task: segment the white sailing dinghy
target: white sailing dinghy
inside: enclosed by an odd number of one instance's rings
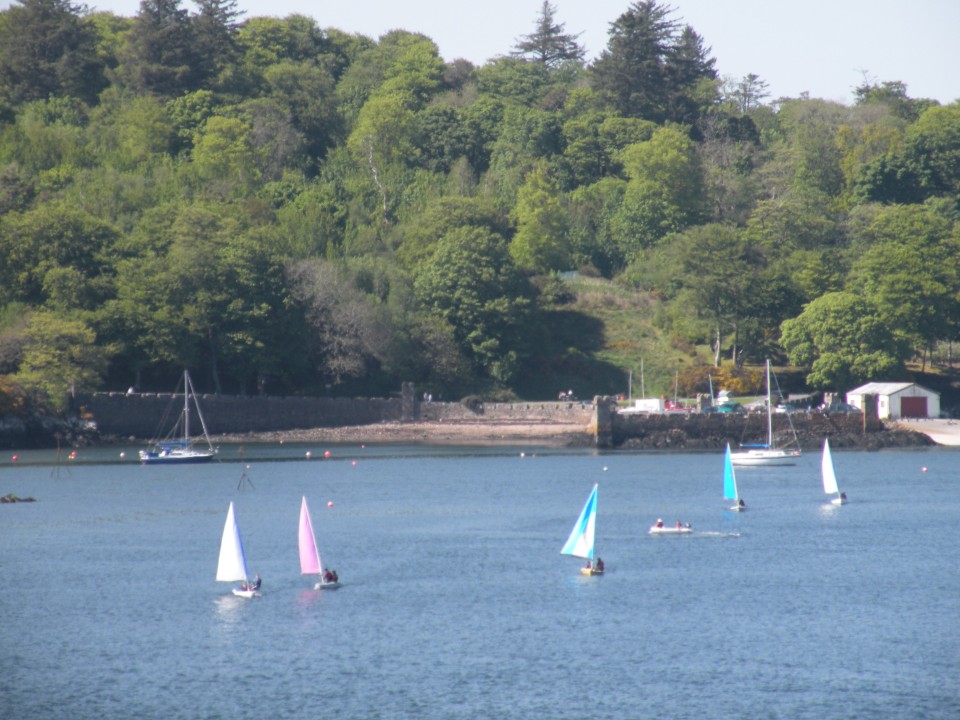
[[[742,511],[746,509],[745,503],[739,496],[729,442],[725,451],[723,482],[723,491],[724,499],[728,500],[732,500],[736,503],[728,509],[738,511]]]
[[[793,424],[787,415],[793,437],[787,445],[778,446],[775,441],[772,424],[773,407],[771,401],[771,377],[770,362],[767,358],[766,365],[766,397],[767,439],[766,443],[751,445],[743,445],[743,449],[732,454],[732,461],[734,465],[749,466],[772,466],[795,465],[801,454],[799,444]]]
[[[299,524],[299,555],[302,574],[317,575],[318,581],[314,586],[315,590],[340,588],[340,584],[335,574],[331,580],[322,565],[319,551],[317,546],[307,503],[304,495],[301,505]]]
[[[235,515],[234,505],[231,500],[222,536],[216,580],[220,582],[241,582],[240,586],[232,589],[233,594],[245,598],[260,596],[259,589],[259,578],[251,584],[248,577],[244,552]]]
[[[594,555],[598,485],[595,484],[565,544],[561,550],[561,554],[572,556],[588,560],[586,567],[581,568],[581,573],[588,575],[601,575],[604,569],[602,561],[598,557],[596,565],[593,563]]]
[[[841,505],[846,503],[846,494],[839,491],[839,489],[832,459],[832,454],[830,448],[828,439],[825,438],[821,463],[821,474],[823,486],[825,494],[829,495],[836,494],[835,498],[831,499],[831,503],[835,505]]]

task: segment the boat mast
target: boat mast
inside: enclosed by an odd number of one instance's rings
[[[184,433],[183,437],[184,447],[189,443],[189,402],[191,386],[188,370],[184,370]]]
[[[769,358],[766,361],[766,373],[767,395],[766,399],[768,424],[768,449],[773,447],[772,437],[772,411],[770,385],[770,363]]]

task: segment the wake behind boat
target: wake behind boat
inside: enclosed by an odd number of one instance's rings
[[[734,465],[747,466],[774,466],[795,465],[801,454],[797,437],[790,418],[790,427],[793,437],[787,445],[781,446],[776,446],[772,426],[771,379],[770,362],[767,358],[766,365],[766,389],[767,442],[756,446],[742,445],[742,449],[732,453],[731,458]]]
[[[594,554],[598,485],[595,484],[565,544],[561,550],[561,554],[587,559],[586,567],[581,568],[581,573],[587,575],[599,575],[604,573],[604,562],[599,558],[593,563]]]
[[[209,462],[217,452],[212,443],[188,372],[185,370],[183,375],[184,405],[179,417],[165,438],[153,442],[150,447],[139,452],[141,464],[183,464]],[[200,438],[191,438],[190,432],[191,401],[193,404],[203,432],[203,444],[199,443]]]

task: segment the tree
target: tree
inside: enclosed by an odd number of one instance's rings
[[[83,17],[84,6],[72,4],[69,0],[16,0],[14,5],[0,13],[0,100],[16,105],[33,100],[45,100],[50,97],[72,96],[94,105],[99,93],[108,84],[104,75],[104,63],[97,53],[97,37],[93,24]]]
[[[534,63],[511,57],[498,57],[487,63],[478,70],[478,87],[483,94],[504,102],[531,107],[538,105],[551,87],[550,74],[547,67],[539,63]]]
[[[793,365],[808,369],[806,380],[811,386],[823,389],[847,389],[865,381],[895,378],[903,372],[903,362],[909,354],[907,346],[890,331],[874,305],[866,298],[847,292],[826,293],[809,304],[800,315],[781,324],[781,343]]]
[[[888,81],[877,84],[865,78],[864,83],[857,87],[854,92],[856,106],[877,105],[887,106],[895,116],[910,122],[917,120],[923,110],[932,105],[932,101],[924,100],[915,100],[908,97],[906,84],[900,81]]]
[[[347,269],[325,261],[314,260],[301,262],[288,266],[287,273],[294,297],[303,306],[309,335],[307,347],[310,360],[330,383],[339,384],[350,378],[359,378],[369,376],[388,355],[393,336],[392,325],[387,309],[357,287]]]
[[[214,116],[208,120],[194,142],[193,157],[193,168],[206,192],[215,196],[225,198],[234,194],[246,194],[256,178],[256,173],[253,153],[250,143],[250,128],[237,119]]]
[[[19,370],[13,378],[25,389],[35,393],[58,412],[66,411],[76,393],[89,392],[97,388],[106,364],[106,354],[104,349],[96,345],[96,335],[83,321],[70,319],[51,312],[36,312],[30,318],[24,338],[23,355]]]
[[[687,311],[708,319],[710,326],[710,341],[714,354],[714,365],[720,367],[721,353],[727,339],[731,339],[731,358],[739,365],[739,332],[741,323],[749,313],[752,298],[758,289],[753,280],[756,275],[756,258],[751,256],[750,249],[742,234],[732,227],[718,225],[705,225],[692,228],[676,239],[673,253],[682,260],[679,275],[687,289],[687,295],[693,302],[693,308],[687,306]]]
[[[854,246],[857,256],[852,265],[848,281],[848,290],[868,299],[877,308],[877,312],[893,333],[909,339],[914,346],[923,351],[931,351],[937,341],[948,337],[951,320],[960,317],[960,281],[956,260],[960,252],[960,246],[951,231],[952,222],[927,207],[914,205],[883,208],[870,224],[865,234]]]
[[[405,163],[416,160],[414,140],[416,127],[415,116],[406,106],[401,98],[394,96],[378,96],[372,98],[364,105],[353,131],[347,141],[347,145],[358,164],[367,170],[380,199],[380,218],[383,225],[391,223],[391,211],[400,189],[395,168],[402,168]]]
[[[540,273],[570,269],[571,258],[569,240],[569,222],[560,201],[558,191],[548,176],[545,168],[542,164],[529,174],[519,191],[513,214],[517,230],[510,244],[510,253],[520,268]]]
[[[182,0],[141,0],[140,7],[128,40],[128,45],[122,55],[121,74],[127,84],[135,91],[170,97],[198,89],[202,74],[202,69],[195,34],[195,28],[186,10],[181,7]]]
[[[576,42],[579,35],[564,34],[564,25],[556,23],[554,18],[556,9],[548,0],[543,0],[535,31],[531,34],[525,35],[516,43],[513,55],[517,57],[531,58],[549,68],[554,68],[567,61],[582,62],[586,51]]]
[[[43,204],[24,213],[11,213],[0,219],[0,303],[15,300],[41,305],[50,299],[50,292],[67,280],[61,271],[69,269],[78,292],[74,299],[79,303],[74,309],[93,309],[109,294],[109,277],[112,269],[106,263],[107,252],[118,240],[118,231],[103,221],[67,203],[52,202]]]
[[[657,129],[649,141],[628,146],[621,155],[624,168],[630,178],[621,207],[613,221],[615,239],[628,259],[632,258],[639,248],[651,246],[671,232],[678,232],[697,221],[702,216],[703,188],[703,175],[700,160],[693,142],[675,127]]]
[[[237,41],[238,19],[243,13],[237,9],[237,0],[195,0],[199,12],[193,19],[194,32],[197,40],[202,71],[206,84],[215,83],[224,69],[233,68],[241,52]]]
[[[717,76],[715,69],[715,60],[709,56],[710,48],[705,46],[703,39],[688,25],[683,28],[665,62],[664,73],[668,88],[667,109],[667,117],[674,122],[694,125],[701,114],[702,108],[714,105],[718,99]]]
[[[531,304],[531,290],[512,262],[504,238],[485,229],[463,227],[451,231],[440,240],[432,256],[420,265],[414,285],[415,296],[427,311],[449,325],[460,348],[479,373],[505,384],[510,381],[525,353],[522,332]]]
[[[769,97],[769,84],[757,75],[750,72],[734,84],[726,86],[724,97],[727,102],[733,105],[734,109],[740,114],[745,115],[759,108],[765,98]]]
[[[709,49],[704,47],[702,39],[688,26],[679,31],[680,24],[669,17],[674,10],[653,0],[638,0],[611,25],[607,47],[590,69],[594,88],[609,95],[614,105],[622,115],[647,119],[659,123],[666,121],[689,122],[699,114],[699,107],[714,100],[713,82],[716,78],[713,59],[708,58]]]

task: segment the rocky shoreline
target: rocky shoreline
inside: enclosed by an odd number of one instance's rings
[[[265,432],[213,435],[214,441],[219,444],[234,443],[318,442],[364,444],[403,444],[484,446],[533,444],[549,447],[583,448],[596,447],[596,438],[590,424],[548,421],[512,421],[479,419],[474,421],[450,420],[403,422],[396,421],[335,427],[322,427]],[[880,430],[872,432],[844,432],[835,428],[828,434],[834,448],[873,450],[960,444],[960,426],[946,420],[924,420],[884,424]],[[142,438],[99,436],[88,427],[75,423],[55,424],[39,423],[18,423],[14,433],[4,434],[0,426],[0,447],[13,448],[57,447],[57,434],[62,447],[72,447],[143,442]],[[700,433],[681,426],[661,429],[627,439],[613,448],[633,450],[719,450],[731,439],[721,432]],[[821,448],[824,434],[815,432],[798,432],[801,448],[809,451]]]
[[[318,442],[368,444],[420,444],[482,446],[535,444],[543,446],[578,448],[595,447],[595,438],[591,427],[587,425],[563,423],[438,421],[434,422],[386,422],[367,425],[280,431],[264,433],[218,435],[214,437],[216,443],[293,442]],[[875,432],[862,433],[838,432],[829,435],[834,448],[871,450],[933,446],[938,444],[921,430],[892,425]],[[613,449],[638,450],[720,450],[730,439],[720,435],[695,437],[678,428],[663,432],[654,432],[642,437],[632,437]],[[820,450],[824,436],[804,433],[799,436],[801,448],[807,451]]]
[[[403,444],[472,445],[500,445],[533,444],[555,447],[593,447],[594,436],[588,425],[570,423],[536,422],[442,421],[433,422],[386,422],[364,425],[336,427],[325,427],[257,433],[216,435],[212,438],[218,443],[289,442],[318,442],[370,444],[379,443]]]

